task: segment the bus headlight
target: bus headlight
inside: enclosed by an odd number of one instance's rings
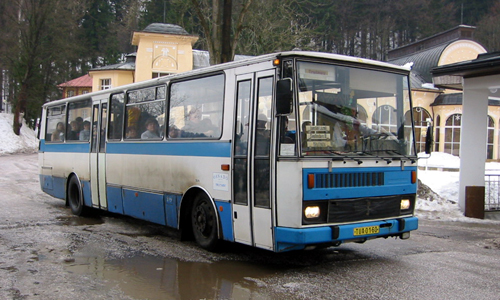
[[[318,206],[307,206],[304,211],[306,219],[317,218],[320,216],[320,207]]]
[[[402,199],[400,204],[400,208],[403,212],[403,210],[407,210],[409,209],[411,205],[411,201],[408,199]]]

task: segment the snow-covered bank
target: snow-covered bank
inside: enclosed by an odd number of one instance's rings
[[[417,216],[424,219],[437,219],[468,222],[499,222],[490,220],[481,220],[465,217],[458,206],[459,196],[459,174],[460,158],[447,153],[433,152],[429,159],[419,159],[418,164],[421,167],[428,167],[428,170],[418,170],[418,176],[419,180],[432,191],[425,190],[424,186],[419,187],[419,197],[417,202],[416,211]],[[500,174],[500,163],[494,162],[489,162],[485,164],[486,174]],[[448,169],[457,171],[438,171],[434,169]],[[434,191],[438,196],[432,195]]]
[[[33,130],[27,126],[23,119],[23,125],[21,128],[20,134],[18,137],[13,131],[13,114],[7,113],[0,113],[0,155],[3,155],[17,153],[35,153],[38,148],[38,140]]]

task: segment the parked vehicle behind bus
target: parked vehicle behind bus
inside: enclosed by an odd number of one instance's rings
[[[409,69],[376,61],[323,53],[292,51],[265,55],[46,103],[43,107],[39,156],[41,189],[45,192],[66,201],[75,215],[83,215],[92,208],[130,216],[181,230],[183,234],[190,233],[201,247],[212,251],[223,241],[236,242],[277,252],[305,249],[390,237],[408,238],[419,225],[414,213],[417,184],[417,169],[409,83]]]

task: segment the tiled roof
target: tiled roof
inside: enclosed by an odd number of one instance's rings
[[[153,33],[166,34],[187,35],[190,35],[185,29],[178,25],[172,24],[157,23],[153,23],[149,25],[142,31],[145,32]]]
[[[91,71],[95,71],[112,70],[117,70],[134,71],[135,69],[135,62],[127,62],[129,61],[121,63],[116,64],[99,67],[91,69]]]
[[[450,105],[462,105],[463,101],[463,94],[461,93],[454,93],[450,94],[443,94],[439,95],[431,105],[431,106]],[[491,106],[500,106],[500,100],[490,99],[488,101],[488,105]]]
[[[432,83],[432,76],[430,72],[431,69],[437,66],[442,53],[444,50],[451,42],[443,44],[421,51],[389,61],[391,63],[398,65],[404,65],[411,62],[415,63],[411,71],[416,73],[427,83]]]
[[[59,84],[58,87],[92,87],[92,78],[87,74],[85,75],[84,75],[75,79],[68,81],[64,83]]]

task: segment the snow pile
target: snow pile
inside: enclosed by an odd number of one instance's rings
[[[419,167],[423,167],[426,169],[418,171],[419,187],[418,185],[416,212],[417,216],[421,218],[432,219],[449,219],[453,220],[465,218],[458,205],[459,179],[459,172],[447,172],[441,171],[441,169],[454,170],[459,170],[460,164],[460,158],[447,153],[433,152],[428,159],[421,158],[418,162]]]
[[[459,176],[460,158],[447,153],[433,152],[429,159],[419,159],[418,163],[419,167],[427,167],[427,170],[419,170],[418,173],[419,184],[417,194],[416,214],[419,218],[428,219],[439,219],[456,221],[475,222],[479,222],[479,219],[468,218],[464,216],[458,205],[459,197]],[[494,162],[489,162],[485,164],[486,174],[500,174],[500,163]],[[443,170],[455,170],[453,171],[441,171]]]
[[[459,172],[426,171],[419,170],[418,174],[419,180],[418,184],[416,212],[417,216],[425,218],[454,219],[463,216],[458,205],[459,177]]]
[[[434,169],[439,169],[437,168],[446,169],[459,169],[460,165],[460,158],[447,153],[433,152],[429,158],[423,158],[429,156],[419,152],[419,156],[418,165],[420,167],[426,167]]]
[[[15,135],[13,131],[13,114],[7,113],[0,113],[0,155],[3,155],[17,153],[36,153],[38,146],[38,140],[33,130],[29,128],[26,124],[24,120],[21,129],[19,136]]]

